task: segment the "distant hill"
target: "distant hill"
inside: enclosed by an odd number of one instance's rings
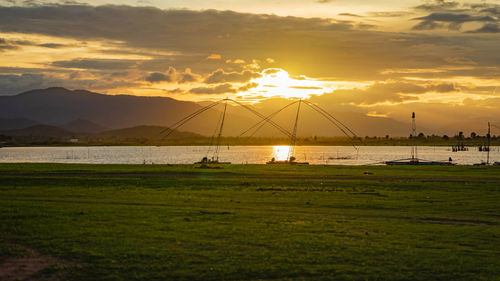
[[[76,132],[68,130],[67,129],[48,125],[36,125],[26,128],[15,130],[8,130],[0,131],[0,134],[11,136],[19,136],[26,137],[30,136],[39,137],[55,137],[59,138],[70,137],[111,138],[121,139],[134,138],[161,139],[165,137],[165,133],[168,128],[159,126],[138,126],[113,130],[100,131],[96,133],[80,132]],[[203,136],[198,134],[176,130],[168,136],[168,139],[195,138],[202,138]]]
[[[15,130],[21,129],[36,125],[39,124],[35,121],[23,118],[0,118],[0,131]]]
[[[129,128],[139,126],[148,126],[169,127],[182,118],[203,108],[208,102],[197,103],[177,100],[166,97],[144,97],[128,95],[105,95],[82,90],[71,90],[56,87],[45,89],[34,90],[13,96],[0,96],[0,117],[5,119],[30,120],[37,123],[63,127],[63,129],[77,133],[94,133],[109,129]],[[410,124],[383,117],[370,117],[360,113],[347,112],[333,114],[361,136],[408,136],[410,132]],[[300,117],[299,123],[298,136],[339,136],[343,133],[315,112],[304,110]],[[224,125],[223,136],[237,136],[260,120],[244,108],[229,104]],[[206,136],[211,136],[215,134],[221,115],[222,105],[208,110],[178,129],[182,131],[195,133]],[[295,118],[295,111],[291,108],[286,112],[282,112],[273,120],[291,132]],[[270,125],[265,125],[255,136],[283,137],[283,135]],[[261,105],[251,106],[266,115],[278,109],[274,103],[270,102],[265,106]],[[426,129],[419,126],[419,131],[426,133]],[[21,129],[20,125],[15,129]]]
[[[0,132],[0,134],[11,136],[23,136],[44,137],[53,137],[57,138],[70,137],[76,134],[75,133],[58,127],[47,125],[35,125],[23,129],[13,130],[8,130]]]
[[[70,122],[74,120],[85,119],[108,128],[122,128],[143,125],[153,125],[162,126],[169,125],[183,116],[200,109],[202,107],[192,102],[184,102],[162,97],[142,97],[126,95],[104,95],[82,90],[73,91],[58,87],[52,88],[28,91],[19,95],[0,97],[0,118],[25,118],[52,125]],[[217,118],[218,114],[214,112],[213,120]]]
[[[143,97],[127,95],[104,95],[82,90],[76,90],[72,91],[64,88],[55,87],[51,88],[34,90],[12,96],[0,96],[0,118],[24,118],[34,120],[40,123],[54,125],[65,123],[80,119],[88,120],[105,127],[113,129],[123,128],[144,125],[169,126],[181,118],[203,107],[193,102],[180,101],[165,97]],[[220,116],[220,110],[206,110],[197,122],[190,122],[181,129],[202,134],[211,135]],[[228,124],[227,132],[231,132],[231,127],[236,128],[240,125]],[[252,124],[253,120],[246,120],[245,123]]]
[[[107,130],[109,130],[109,128],[104,127],[97,124],[91,121],[82,119],[78,119],[67,123],[60,126],[57,127],[59,127],[69,131],[81,133],[96,133],[101,132]]]

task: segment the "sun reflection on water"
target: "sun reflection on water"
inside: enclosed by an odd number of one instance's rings
[[[290,151],[290,146],[282,145],[284,146],[273,146],[273,159],[274,157],[276,161],[284,161],[288,160],[288,156]]]

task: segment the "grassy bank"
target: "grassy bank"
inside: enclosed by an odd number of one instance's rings
[[[0,164],[0,264],[25,254],[23,249],[30,249],[59,261],[37,273],[34,277],[85,280],[336,280],[500,280],[500,167],[387,167],[227,165],[217,169],[199,169],[192,165],[74,165],[52,164]]]

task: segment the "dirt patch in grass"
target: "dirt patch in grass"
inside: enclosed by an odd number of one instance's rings
[[[25,280],[45,280],[56,281],[66,279],[63,277],[64,269],[71,265],[71,263],[48,255],[43,255],[32,249],[17,245],[11,246],[23,251],[23,254],[19,256],[3,258],[0,261],[0,275],[2,281]]]

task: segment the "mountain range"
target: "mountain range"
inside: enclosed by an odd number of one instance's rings
[[[147,97],[128,95],[105,95],[83,90],[70,90],[58,87],[43,89],[38,89],[11,96],[0,97],[0,132],[18,133],[29,128],[33,132],[41,133],[45,130],[49,130],[56,135],[65,133],[97,133],[112,130],[141,126],[171,127],[178,120],[203,108],[207,103],[200,103],[176,100],[168,97]],[[360,136],[407,136],[410,132],[410,125],[383,117],[371,117],[360,113],[345,112],[336,114],[338,118]],[[342,132],[327,121],[311,110],[302,110],[300,116],[298,125],[298,136],[341,136]],[[223,136],[237,136],[261,119],[245,108],[232,104],[228,104],[224,127]],[[212,137],[217,130],[224,106],[217,106],[207,110],[178,129],[180,130]],[[277,115],[273,120],[287,130],[292,131],[295,118],[296,110],[292,108]],[[256,135],[283,137],[276,129],[269,125],[265,125]],[[265,115],[279,108],[267,108],[256,106],[251,107]],[[55,134],[54,127],[62,130]]]

